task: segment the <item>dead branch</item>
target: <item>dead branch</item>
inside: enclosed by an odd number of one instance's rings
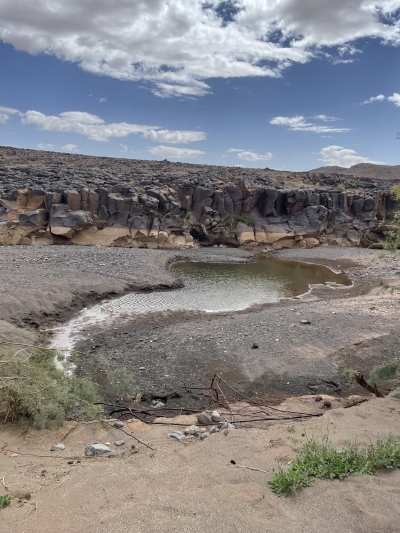
[[[364,399],[357,400],[353,402],[350,404],[344,406],[343,408],[348,408],[359,405],[360,404],[368,401],[368,398],[364,398]]]
[[[268,474],[270,472],[256,468],[246,466],[242,465],[232,464],[230,466],[237,468],[246,469],[250,470],[264,473]]]
[[[135,440],[139,443],[143,445],[149,449],[153,451],[155,451],[154,448],[153,448],[136,437],[131,433],[126,432],[126,431],[121,428],[113,428],[118,430],[121,431],[128,436],[129,436]],[[110,423],[106,422],[110,427],[113,427]]]
[[[374,386],[369,385],[365,379],[361,372],[357,371],[354,372],[354,376],[355,378],[357,383],[368,391],[374,394],[377,397],[382,398],[386,397],[383,394],[378,391],[376,384],[374,384]]]

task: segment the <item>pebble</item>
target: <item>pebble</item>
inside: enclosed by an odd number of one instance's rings
[[[229,429],[236,429],[234,425],[235,424],[227,423],[229,422],[225,422],[220,426],[220,430]]]
[[[92,456],[103,455],[103,454],[111,452],[110,448],[107,446],[103,444],[96,443],[86,447],[85,451],[85,455],[88,456]]]
[[[113,426],[114,428],[121,429],[124,427],[124,422],[122,422],[118,421],[113,424]]]
[[[254,343],[251,347],[253,349],[259,349],[259,348],[258,344]]]
[[[200,439],[202,440],[206,439],[209,435],[209,433],[208,432],[204,432],[200,435]]]
[[[199,423],[203,425],[210,425],[212,424],[212,420],[210,416],[207,413],[203,412],[199,414],[198,413],[197,418]]]
[[[306,319],[302,319],[301,321],[300,319],[300,324],[306,325],[310,325],[311,323],[310,321]]]
[[[217,411],[213,411],[211,415],[211,420],[214,422],[221,422],[221,416],[219,412]]]
[[[114,444],[117,446],[121,446],[125,444],[125,441],[121,440],[118,440],[117,442],[116,440]]]
[[[177,432],[169,433],[168,435],[169,437],[174,438],[180,441],[184,439],[185,439],[185,435],[181,432],[179,431],[175,431]]]
[[[65,445],[63,443],[59,443],[57,444],[53,444],[51,448],[51,451],[61,451],[65,449]]]
[[[318,402],[322,401],[322,397],[320,396],[316,396],[315,399],[316,402]]]
[[[218,432],[218,428],[216,426],[212,426],[209,431],[210,434],[216,433]]]
[[[198,434],[200,430],[199,430],[198,426],[194,425],[192,425],[188,427],[183,432],[187,435],[196,435]]]

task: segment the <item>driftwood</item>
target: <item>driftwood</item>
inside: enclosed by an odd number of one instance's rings
[[[358,384],[364,388],[368,391],[374,394],[376,397],[383,398],[385,397],[382,393],[378,391],[376,384],[374,384],[374,386],[369,385],[360,371],[354,371],[354,376]]]

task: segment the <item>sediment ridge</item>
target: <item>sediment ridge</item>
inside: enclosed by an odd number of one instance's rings
[[[190,248],[198,245],[267,246],[272,249],[291,248],[312,248],[322,244],[357,245],[364,241],[377,242],[380,236],[373,232],[380,221],[391,221],[400,204],[390,193],[394,180],[387,180],[308,172],[282,172],[269,169],[252,169],[106,158],[0,147],[0,245],[40,245],[63,244],[111,246],[142,248]]]

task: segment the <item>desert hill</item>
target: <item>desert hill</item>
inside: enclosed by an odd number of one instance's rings
[[[338,174],[363,178],[380,179],[396,179],[400,180],[400,165],[390,166],[392,165],[381,165],[366,163],[359,163],[348,168],[337,166],[326,166],[311,170],[308,172],[315,173],[334,174]]]

